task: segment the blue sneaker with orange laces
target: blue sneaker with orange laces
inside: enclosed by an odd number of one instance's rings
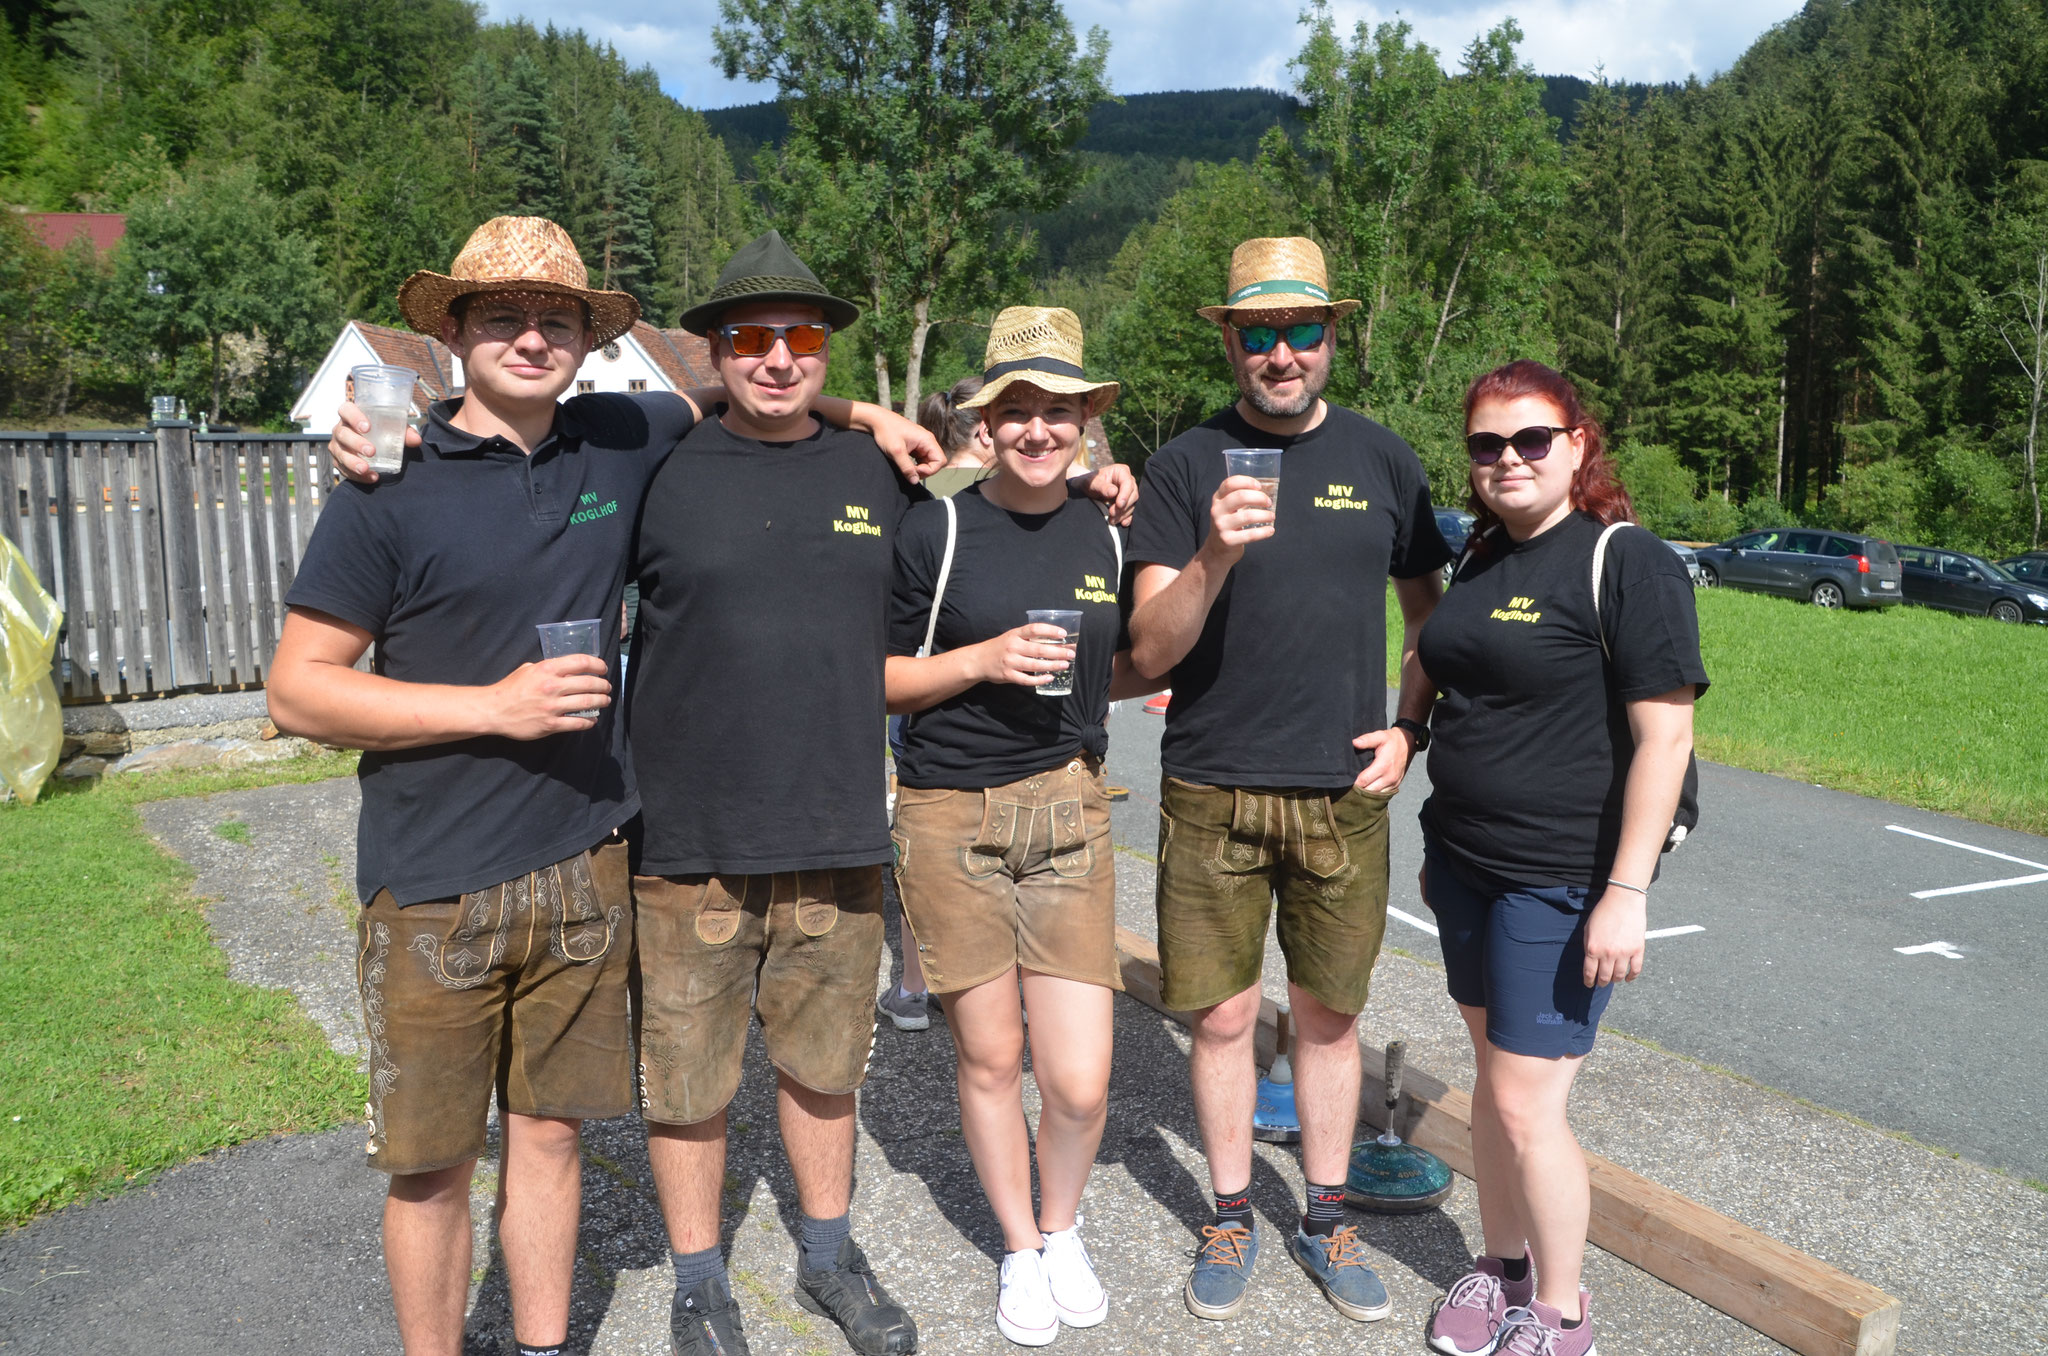
[[[1327,1236],[1297,1231],[1289,1241],[1289,1252],[1340,1313],[1357,1321],[1375,1321],[1387,1317],[1393,1305],[1383,1284],[1365,1259],[1363,1245],[1354,1226],[1344,1226]]]
[[[1219,1225],[1203,1225],[1204,1244],[1197,1251],[1195,1263],[1184,1289],[1184,1301],[1189,1312],[1200,1318],[1218,1320],[1231,1318],[1243,1304],[1258,1248],[1256,1228],[1237,1224]]]

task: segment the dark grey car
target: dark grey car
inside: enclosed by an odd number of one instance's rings
[[[1904,590],[1908,602],[1970,614],[1984,615],[2010,623],[2048,623],[2048,583],[2021,579],[1980,557],[1937,548],[1901,545],[1897,549],[1904,566]]]
[[[1903,598],[1898,552],[1888,541],[1873,537],[1817,529],[1779,528],[1751,532],[1698,552],[1702,586],[1726,585],[1756,591],[1806,599],[1823,608],[1891,606]]]

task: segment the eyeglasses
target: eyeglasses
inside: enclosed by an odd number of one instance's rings
[[[1329,327],[1326,322],[1305,322],[1280,328],[1258,325],[1237,327],[1237,333],[1241,346],[1247,354],[1260,355],[1272,351],[1283,335],[1290,349],[1298,352],[1313,350],[1322,344]]]
[[[1466,440],[1470,461],[1476,466],[1491,466],[1497,462],[1510,445],[1524,462],[1539,461],[1548,456],[1557,435],[1572,432],[1570,427],[1530,426],[1505,437],[1496,433],[1484,432],[1468,434]]]
[[[566,348],[584,333],[584,327],[580,319],[572,321],[555,314],[544,315],[513,309],[505,309],[470,315],[470,323],[478,333],[493,341],[508,342],[516,339],[531,329],[536,329],[551,347]]]
[[[719,330],[736,356],[759,357],[770,353],[778,339],[786,343],[791,355],[810,356],[823,352],[832,327],[823,322],[802,322],[788,325],[745,323],[720,326]]]

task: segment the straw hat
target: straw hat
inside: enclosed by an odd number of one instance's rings
[[[1198,308],[1198,316],[1223,324],[1232,311],[1287,310],[1322,306],[1331,310],[1333,320],[1349,314],[1361,304],[1358,300],[1331,300],[1323,252],[1313,241],[1300,237],[1250,239],[1237,246],[1231,258],[1225,304]]]
[[[639,303],[628,293],[590,289],[586,267],[567,231],[552,221],[541,217],[499,216],[478,227],[455,258],[448,276],[424,270],[413,273],[399,288],[398,303],[407,324],[418,333],[438,338],[441,321],[458,298],[486,291],[511,290],[559,294],[581,300],[590,310],[594,329],[593,346],[604,345],[629,330],[640,315]]]
[[[830,293],[773,228],[740,248],[725,265],[709,298],[684,312],[679,323],[686,331],[701,336],[707,335],[725,310],[748,302],[785,301],[819,307],[834,330],[846,329],[858,321],[860,307]]]
[[[1121,388],[1117,382],[1090,382],[1083,376],[1083,339],[1081,326],[1073,311],[1055,307],[1017,306],[1003,309],[995,318],[986,347],[984,384],[980,391],[960,403],[960,408],[981,408],[995,399],[1007,386],[1020,381],[1054,394],[1086,394],[1089,398],[1088,415],[1098,415],[1116,400]]]

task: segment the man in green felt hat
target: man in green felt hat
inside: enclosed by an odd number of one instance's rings
[[[641,1093],[653,1170],[678,1269],[671,1340],[681,1356],[726,1356],[746,1349],[719,1242],[727,1107],[739,1084],[750,1013],[758,1014],[777,1081],[778,1118],[802,1210],[798,1302],[838,1322],[857,1352],[888,1356],[915,1350],[917,1325],[875,1280],[850,1228],[855,1101],[872,1050],[876,977],[883,939],[881,866],[892,858],[880,742],[887,613],[898,519],[922,491],[899,480],[863,434],[823,426],[809,411],[825,380],[832,336],[857,322],[859,307],[830,293],[772,230],[735,253],[708,299],[684,312],[682,326],[707,338],[727,399],[687,436],[648,490],[636,564],[642,594],[627,723],[644,806],[633,871],[639,923]]]

